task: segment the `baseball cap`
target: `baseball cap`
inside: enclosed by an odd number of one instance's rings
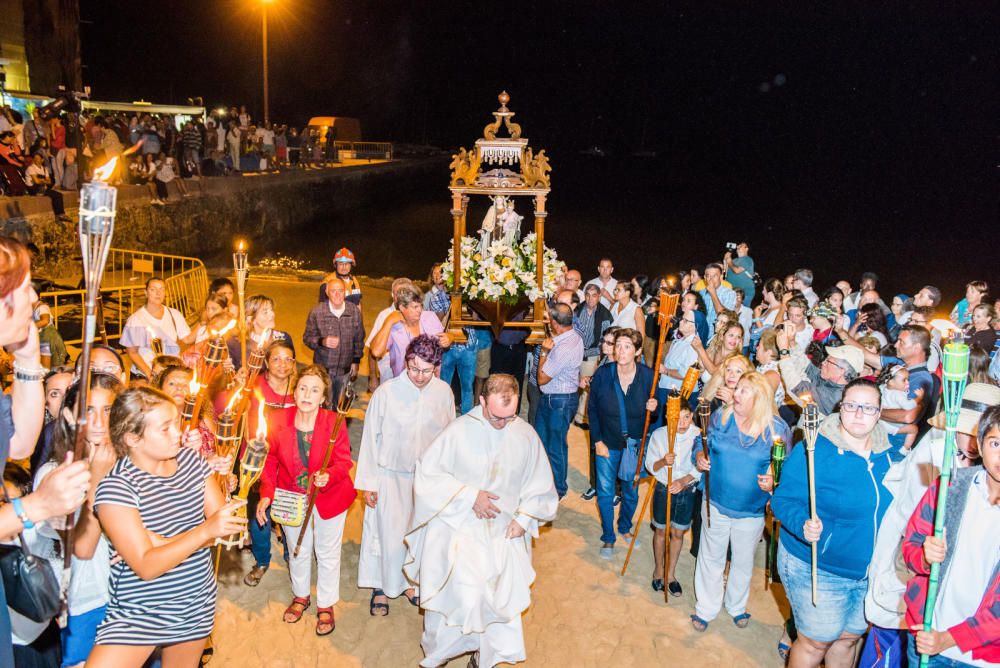
[[[990,407],[1000,404],[1000,387],[983,383],[969,383],[963,392],[957,427],[957,431],[969,435],[976,435],[979,421],[983,413]],[[946,429],[946,412],[942,410],[927,421],[931,426],[940,429]]]
[[[859,375],[863,374],[864,370],[864,355],[860,348],[850,345],[843,345],[841,346],[827,346],[825,349],[828,355],[833,358],[846,361],[851,368]]]

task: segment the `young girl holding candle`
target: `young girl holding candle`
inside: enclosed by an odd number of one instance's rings
[[[113,595],[97,634],[96,644],[87,661],[88,668],[141,666],[158,646],[163,648],[163,665],[197,665],[206,641],[213,628],[217,588],[210,548],[218,538],[241,532],[247,522],[232,515],[241,502],[226,503],[219,485],[205,483],[212,470],[196,452],[182,446],[178,410],[168,395],[146,387],[137,387],[121,393],[110,409],[110,436],[119,460],[97,487],[94,508],[101,525],[121,558],[111,569],[110,587]]]

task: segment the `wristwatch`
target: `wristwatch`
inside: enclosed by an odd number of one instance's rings
[[[35,382],[43,380],[48,371],[47,369],[40,367],[33,369],[26,369],[21,367],[15,362],[13,366],[14,370],[14,376],[16,380],[28,382]]]
[[[785,357],[789,355],[790,353],[789,349],[781,349],[777,352],[779,353],[779,357]]]
[[[34,523],[30,520],[23,507],[22,501],[20,497],[11,499],[11,505],[16,515],[22,522],[24,529],[30,529],[34,527]]]

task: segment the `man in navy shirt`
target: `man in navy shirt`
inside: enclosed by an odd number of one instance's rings
[[[918,440],[929,428],[927,420],[933,413],[940,390],[940,380],[928,371],[927,362],[931,346],[931,334],[924,326],[910,324],[901,328],[896,344],[896,356],[883,356],[871,353],[863,348],[844,331],[839,328],[837,333],[847,344],[856,346],[864,352],[866,363],[877,370],[883,366],[892,363],[904,365],[909,371],[909,397],[917,402],[913,409],[883,409],[881,418],[887,421],[904,424],[915,424],[918,429]]]

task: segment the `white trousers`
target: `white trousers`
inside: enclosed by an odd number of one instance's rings
[[[522,620],[520,614],[508,623],[493,623],[488,625],[483,633],[463,634],[460,626],[447,625],[444,615],[433,611],[424,610],[424,628],[421,645],[426,657],[418,664],[425,668],[435,668],[456,657],[469,652],[480,652],[479,665],[485,668],[491,668],[499,663],[517,663],[526,659],[523,636]]]
[[[405,474],[395,474],[382,470],[379,475],[377,504],[375,508],[365,507],[358,571],[358,588],[382,589],[389,598],[396,598],[413,585],[409,583],[403,573],[403,566],[407,552],[403,539],[408,529],[413,510],[413,477]]]
[[[315,553],[317,564],[317,608],[330,607],[339,602],[340,572],[342,541],[347,511],[324,521],[314,508],[298,557],[292,555],[302,527],[282,526],[289,553],[289,571],[294,596],[304,598],[310,596],[313,554]]]
[[[710,529],[706,517],[706,504],[702,503],[702,527],[695,573],[696,615],[707,622],[716,618],[724,602],[728,613],[734,617],[746,612],[754,561],[754,552],[763,532],[764,516],[737,519],[726,516],[716,507],[712,508],[711,525]],[[726,563],[727,547],[731,544],[732,550],[728,579],[725,583],[723,576]]]

